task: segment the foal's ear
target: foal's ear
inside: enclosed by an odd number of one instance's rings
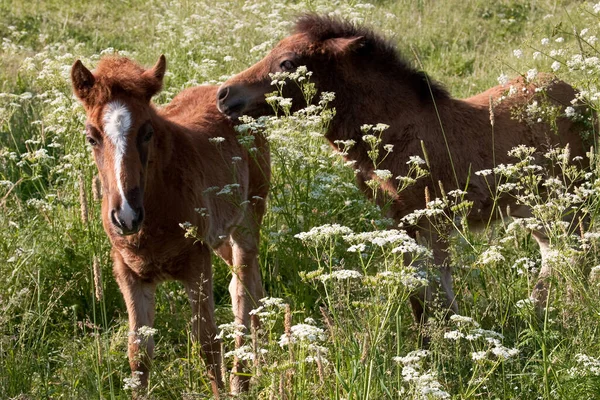
[[[80,99],[85,102],[89,95],[91,89],[94,85],[95,79],[92,73],[84,66],[80,60],[77,60],[73,65],[71,69],[71,78],[74,92],[76,96]]]
[[[152,68],[145,71],[142,75],[148,82],[147,91],[148,97],[150,98],[160,91],[162,87],[162,83],[166,70],[166,59],[164,55],[161,55],[156,63]]]
[[[328,39],[323,42],[323,47],[326,51],[336,55],[342,55],[359,48],[363,46],[364,36],[354,36],[356,37],[344,38],[334,38]]]

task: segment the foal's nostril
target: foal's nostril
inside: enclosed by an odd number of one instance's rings
[[[229,87],[221,87],[218,91],[217,96],[219,101],[224,101],[227,97],[229,93]]]
[[[122,226],[121,221],[120,222],[117,215],[117,211],[116,209],[112,209],[110,213],[111,220],[112,224],[119,228],[123,227]]]
[[[121,235],[128,235],[137,233],[141,228],[144,218],[144,211],[143,206],[134,210],[132,219],[127,222],[121,214],[123,210],[117,209],[111,209],[110,216],[111,222],[115,227],[119,229]]]

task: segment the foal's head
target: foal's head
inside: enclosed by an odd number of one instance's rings
[[[299,66],[304,65],[313,73],[311,79],[321,91],[334,91],[336,95],[335,106],[352,103],[358,100],[362,103],[382,101],[383,95],[397,99],[400,95],[407,101],[430,102],[432,95],[438,98],[449,97],[448,93],[438,84],[430,80],[426,74],[416,69],[400,56],[395,46],[388,40],[366,27],[356,25],[348,21],[330,17],[308,14],[298,19],[293,34],[281,40],[269,54],[255,65],[226,81],[218,91],[217,102],[219,110],[233,119],[245,114],[255,117],[272,113],[272,108],[265,102],[265,94],[272,92],[270,73],[293,71]],[[284,96],[291,98],[296,108],[302,105],[302,94],[297,85],[289,84],[284,87]]]
[[[86,111],[87,117],[85,129],[87,140],[93,150],[94,158],[101,177],[106,215],[102,215],[106,226],[110,226],[117,234],[128,235],[136,233],[140,230],[144,217],[143,197],[148,159],[151,152],[154,132],[152,118],[155,113],[149,99],[161,89],[166,66],[165,57],[161,56],[153,68],[145,70],[128,59],[115,57],[102,59],[93,74],[79,60],[74,63],[71,72],[72,83],[75,95],[80,99]]]
[[[274,91],[269,74],[280,72],[293,72],[300,66],[306,66],[313,74],[311,79],[319,89],[326,90],[333,89],[321,84],[337,78],[342,69],[349,70],[352,53],[366,44],[364,35],[368,30],[360,29],[349,23],[335,19],[310,14],[302,17],[297,21],[294,34],[281,40],[269,54],[256,64],[226,81],[220,88],[217,94],[217,103],[220,111],[234,119],[242,115],[258,116],[271,113],[273,109],[265,102],[265,94]],[[291,98],[296,106],[302,105],[302,93],[298,87],[289,84],[284,87],[284,96]]]

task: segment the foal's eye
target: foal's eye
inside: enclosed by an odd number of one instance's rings
[[[143,137],[143,141],[145,142],[149,142],[152,137],[154,133],[153,128],[151,127],[149,127],[145,133]]]
[[[141,125],[138,132],[138,140],[140,140],[144,143],[146,143],[150,141],[154,133],[154,130],[152,125],[150,121],[147,121]]]
[[[97,145],[98,144],[97,140],[90,136],[87,136],[86,138],[89,144],[93,147]]]
[[[292,71],[295,67],[294,63],[290,60],[286,60],[282,62],[281,61],[280,67],[282,71],[287,72]]]

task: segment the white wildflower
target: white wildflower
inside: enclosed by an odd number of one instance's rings
[[[255,359],[255,355],[253,351],[252,352],[252,347],[248,345],[244,345],[244,346],[239,347],[232,351],[230,351],[224,354],[225,359],[226,358],[230,358],[234,357],[240,360],[249,361],[251,361]]]
[[[472,325],[475,327],[479,327],[479,323],[476,322],[473,318],[456,314],[455,314],[450,317],[451,321],[456,323],[460,325],[463,324],[468,325]]]
[[[336,236],[348,235],[352,233],[352,231],[350,228],[336,224],[327,224],[312,228],[310,231],[297,234],[293,237],[297,238],[306,243],[316,245],[328,240]]]
[[[386,169],[382,170],[377,169],[373,171],[377,178],[383,181],[387,180],[392,178],[393,175],[392,175],[391,171],[390,171]]]
[[[445,339],[454,340],[456,341],[460,339],[465,337],[465,336],[462,332],[458,331],[454,330],[456,331],[452,331],[446,332],[444,333],[444,337]]]
[[[512,358],[518,354],[520,350],[513,348],[508,348],[501,345],[497,345],[491,349],[492,353],[496,355],[499,359],[506,360]]]
[[[221,137],[213,137],[208,139],[210,143],[215,144],[219,144],[225,141],[225,138]]]
[[[409,161],[405,162],[407,163],[405,164],[420,165],[426,164],[425,160],[424,160],[419,156],[414,155],[416,156],[411,156],[409,157]]]
[[[498,246],[490,246],[490,248],[483,252],[480,257],[480,262],[485,265],[491,264],[503,261],[505,260],[504,256],[500,253],[501,248]]]
[[[333,272],[329,274],[324,274],[318,277],[323,283],[329,280],[334,280],[341,281],[351,279],[358,279],[362,278],[362,274],[357,271],[353,270],[338,270]]]
[[[504,86],[508,83],[509,79],[507,75],[503,73],[501,73],[497,80],[500,85]]]
[[[310,343],[318,341],[323,341],[327,338],[324,333],[324,330],[315,326],[308,324],[300,323],[302,324],[293,325],[291,328],[291,335],[283,334],[280,339],[279,344],[282,348],[283,347],[291,343],[302,342],[306,342]]]
[[[537,69],[533,68],[534,69],[529,69],[526,76],[527,81],[531,82],[532,81],[536,78],[538,73]]]

